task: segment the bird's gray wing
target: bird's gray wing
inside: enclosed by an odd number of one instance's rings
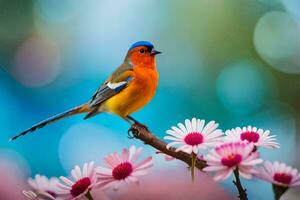
[[[122,91],[123,89],[127,87],[128,84],[133,78],[132,66],[128,63],[123,63],[112,75],[105,83],[101,85],[101,86],[96,92],[93,96],[90,102],[90,108],[98,107],[99,105],[108,99]]]

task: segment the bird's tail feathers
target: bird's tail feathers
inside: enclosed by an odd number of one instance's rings
[[[87,114],[84,118],[84,120],[85,120],[94,116],[102,112],[98,110],[100,109],[98,108],[96,108],[94,109]]]
[[[10,141],[14,140],[22,136],[27,134],[28,133],[35,131],[38,129],[42,128],[47,125],[54,122],[64,118],[70,116],[77,114],[88,112],[89,112],[89,108],[88,104],[84,104],[79,106],[78,106],[66,111],[53,116],[42,121],[36,124],[30,128],[11,138]]]

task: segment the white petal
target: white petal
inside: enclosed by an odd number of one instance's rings
[[[188,131],[185,126],[181,123],[178,123],[178,127],[186,134],[188,133]]]
[[[197,119],[196,118],[192,118],[192,130],[193,132],[197,132]]]
[[[202,134],[206,135],[207,134],[214,130],[218,127],[218,124],[214,122],[216,121],[210,121],[204,128],[202,131]]]
[[[206,120],[202,120],[198,119],[197,122],[197,130],[200,134],[201,133],[204,127],[205,121]]]
[[[165,136],[164,139],[167,140],[171,140],[181,142],[184,140],[182,139],[169,136]]]
[[[79,166],[75,166],[74,170],[75,168],[75,172],[77,176],[77,177],[82,178],[81,170]]]
[[[174,130],[173,131],[182,136],[182,137],[186,135],[187,134],[180,129],[174,126],[173,126],[170,128]]]
[[[87,167],[88,169],[87,163],[84,163],[83,170],[83,176],[86,177],[88,176],[87,171]]]
[[[185,125],[187,130],[189,133],[193,132],[192,124],[190,120],[188,119],[185,120]]]
[[[172,143],[168,143],[166,147],[168,149],[170,149],[170,147],[174,147],[175,145],[184,144],[181,142],[170,142]]]
[[[191,153],[193,149],[192,150],[192,146],[184,144],[180,146],[181,147],[176,148],[176,152],[182,151],[188,153],[189,151],[189,155]]]
[[[180,133],[175,131],[169,130],[167,130],[166,133],[175,137],[176,138],[183,138],[184,136]]]

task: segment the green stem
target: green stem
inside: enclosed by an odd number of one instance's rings
[[[85,196],[88,200],[94,200],[90,192],[91,191],[88,191]]]
[[[234,171],[235,181],[233,181],[233,182],[237,189],[239,194],[239,196],[238,196],[240,200],[248,200],[247,193],[246,194],[246,189],[244,189],[242,185],[240,180],[238,168],[237,167]]]
[[[197,155],[194,153],[192,153],[191,162],[191,176],[193,183],[195,179],[195,167]]]
[[[280,200],[281,196],[287,191],[288,187],[279,186],[274,184],[272,186],[274,195],[274,199],[276,200]]]

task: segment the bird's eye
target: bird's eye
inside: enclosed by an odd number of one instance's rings
[[[144,49],[140,49],[140,53],[144,53],[146,51]]]

